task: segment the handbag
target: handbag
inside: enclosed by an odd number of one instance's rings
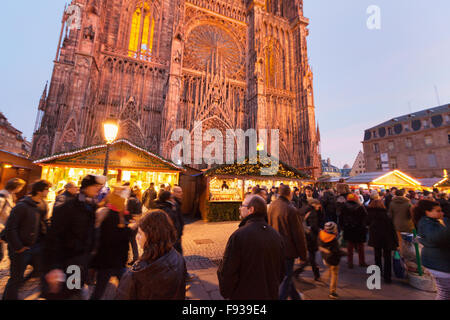
[[[400,255],[398,251],[396,251],[394,252],[393,261],[393,268],[395,276],[400,279],[404,279],[406,274],[405,270],[406,270],[404,262]]]

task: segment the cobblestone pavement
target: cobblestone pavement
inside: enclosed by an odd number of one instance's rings
[[[222,300],[218,286],[217,269],[224,252],[229,237],[238,227],[238,222],[207,223],[202,221],[194,221],[186,225],[183,240],[183,247],[187,265],[189,271],[194,277],[190,283],[187,295],[187,300]],[[398,280],[394,279],[392,284],[386,284],[382,283],[381,290],[368,290],[366,284],[367,279],[366,268],[361,268],[356,265],[354,269],[347,269],[345,262],[342,258],[338,284],[338,292],[342,300],[423,300],[434,299],[435,293],[420,291],[411,287],[406,280]],[[295,280],[296,286],[306,300],[328,300],[328,285],[329,277],[325,267],[321,262],[318,255],[317,260],[319,264],[322,277],[321,281],[314,281],[311,270],[307,268],[300,278]],[[39,279],[32,279],[25,284],[20,293],[20,298],[30,300],[37,299],[39,295]],[[9,276],[9,261],[6,257],[0,265],[0,294],[2,295]],[[113,299],[117,281],[112,281],[103,299]],[[372,249],[368,248],[366,252],[367,263],[371,264],[374,260]],[[88,297],[93,288],[91,286],[85,296]],[[355,255],[355,263],[357,258]]]

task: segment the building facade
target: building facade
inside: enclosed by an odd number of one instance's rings
[[[175,129],[185,129],[191,133],[201,124],[203,132],[214,127],[225,136],[226,129],[280,129],[280,159],[298,168],[315,167],[320,171],[319,142],[316,126],[313,92],[313,75],[309,65],[307,53],[308,19],[303,16],[303,0],[73,0],[63,17],[61,33],[50,86],[45,89],[40,102],[32,153],[34,158],[103,143],[102,124],[108,118],[119,119],[119,136],[168,159],[176,142],[170,140]]]
[[[377,126],[366,130],[363,143],[366,169],[367,172],[384,171],[395,169],[401,170],[411,176],[418,178],[425,178],[442,177],[444,169],[450,169],[450,104],[424,110],[392,119]]]
[[[324,176],[337,177],[341,177],[342,173],[341,169],[331,164],[331,162],[330,158],[327,158],[327,160],[321,160],[322,168],[322,175]]]
[[[31,147],[31,143],[27,141],[22,135],[22,132],[13,127],[8,121],[4,114],[0,112],[0,149],[6,151],[14,153],[23,156],[27,157],[30,155]]]
[[[350,172],[350,176],[352,177],[366,172],[365,165],[365,160],[364,155],[362,151],[359,151],[359,152],[355,160]]]

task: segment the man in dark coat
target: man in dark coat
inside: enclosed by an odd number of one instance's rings
[[[172,195],[169,191],[160,190],[158,198],[155,202],[156,209],[160,209],[167,213],[171,219],[175,228],[177,232],[177,242],[174,248],[179,251],[181,244],[181,236],[183,232],[184,224],[182,217],[178,213],[177,215],[176,209],[174,205],[171,201]]]
[[[3,295],[3,300],[17,300],[19,287],[25,282],[24,275],[25,271],[28,265],[32,265],[34,274],[39,274],[42,270],[41,244],[47,230],[46,219],[47,207],[43,211],[41,205],[45,200],[51,186],[49,182],[42,180],[33,184],[31,194],[31,196],[27,196],[22,200],[12,209],[6,225],[6,237],[8,244],[8,249],[10,260],[10,276]]]
[[[145,191],[142,197],[142,202],[145,208],[149,210],[149,209],[153,209],[155,208],[155,204],[154,203],[157,197],[157,193],[155,189],[155,184],[153,183],[151,183],[149,188]]]
[[[61,194],[57,196],[55,200],[54,207],[60,206],[61,205],[70,200],[74,199],[78,192],[77,187],[73,182],[68,182],[64,187],[65,191]]]
[[[353,249],[357,248],[359,256],[359,265],[362,267],[366,267],[365,259],[364,244],[366,242],[367,234],[367,210],[359,202],[358,196],[352,193],[347,196],[347,202],[343,205],[341,215],[339,219],[339,222],[344,233],[344,240],[347,241],[348,263],[348,268],[353,268]]]
[[[390,204],[392,200],[395,195],[395,194],[398,189],[396,187],[392,187],[389,191],[388,189],[384,199],[384,203],[387,210],[389,210]]]
[[[174,205],[174,210],[176,218],[179,224],[178,233],[179,240],[174,246],[175,249],[183,255],[182,244],[181,239],[183,234],[184,226],[185,225],[182,213],[182,207],[183,191],[181,187],[177,186],[173,188],[173,197],[172,197]]]
[[[325,212],[326,222],[332,221],[336,223],[337,223],[337,215],[336,210],[337,212],[336,201],[336,197],[332,188],[328,188],[324,193],[322,198],[321,201],[324,212]]]
[[[308,187],[305,187],[304,191],[305,192],[300,195],[300,208],[308,206],[310,201],[314,199],[316,199],[317,196],[314,195],[314,192],[312,187],[310,186],[306,186]]]
[[[286,266],[286,273],[280,289],[280,300],[286,300],[289,295],[293,299],[300,300],[301,298],[292,281],[294,263],[296,258],[300,257],[303,262],[307,259],[307,250],[305,232],[297,210],[291,203],[292,195],[290,187],[286,185],[281,185],[279,191],[281,196],[270,205],[268,213],[268,217],[269,225],[279,232],[283,239],[285,244]]]
[[[245,200],[241,208],[241,216],[244,218],[237,231],[233,233],[229,239],[223,259],[218,271],[218,275],[220,291],[224,298],[234,300],[278,300],[279,296],[279,286],[284,276],[285,272],[284,267],[285,261],[283,241],[279,233],[267,224],[265,220],[267,213],[267,209],[266,202],[259,195],[249,195]]]
[[[106,181],[106,177],[100,176],[88,175],[82,181],[80,192],[73,200],[67,202],[56,208],[53,214],[44,252],[46,277],[43,283],[43,294],[48,299],[63,299],[77,297],[81,294],[81,290],[71,290],[65,285],[66,273],[69,266],[77,266],[81,273],[80,285],[82,289],[87,276],[88,266],[94,246],[95,215],[96,207],[94,198],[100,191]]]

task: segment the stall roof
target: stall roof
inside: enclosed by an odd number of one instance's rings
[[[24,156],[15,153],[0,149],[0,162],[2,163],[6,163],[10,164],[14,168],[20,168],[32,170],[40,170],[39,166],[36,166],[31,160]]]
[[[144,170],[150,168],[156,170],[185,171],[182,167],[175,164],[147,150],[137,146],[125,139],[120,139],[111,144],[110,158],[109,163],[111,168],[118,167],[126,167],[140,169]],[[106,151],[107,144],[102,144],[81,149],[65,153],[58,154],[34,161],[35,164],[41,165],[56,165],[68,166],[73,165],[91,167],[103,167]],[[131,153],[132,159],[128,157]]]
[[[280,161],[279,162],[279,168],[278,172],[274,175],[269,176],[265,176],[261,175],[261,169],[270,167],[269,165],[265,165],[261,163],[259,156],[256,164],[250,164],[249,159],[246,159],[244,164],[228,164],[220,165],[216,167],[210,169],[204,172],[205,176],[221,175],[234,176],[238,176],[269,177],[285,178],[296,179],[302,180],[311,178],[307,174]]]
[[[328,177],[323,177],[318,179],[317,182],[324,183],[335,183],[339,182],[340,179],[348,180],[351,177],[336,177],[326,176]]]
[[[417,187],[421,185],[421,183],[413,178],[409,176],[398,170],[387,172],[372,172],[364,173],[346,180],[346,183],[351,184],[375,184],[380,185],[403,186],[413,186]]]
[[[450,179],[449,181],[448,177],[446,177],[442,179],[433,186],[433,187],[442,188],[450,188]]]
[[[416,179],[421,183],[422,186],[426,187],[430,187],[430,188],[434,186],[434,185],[438,183],[443,179],[441,178],[424,178],[420,179]]]

